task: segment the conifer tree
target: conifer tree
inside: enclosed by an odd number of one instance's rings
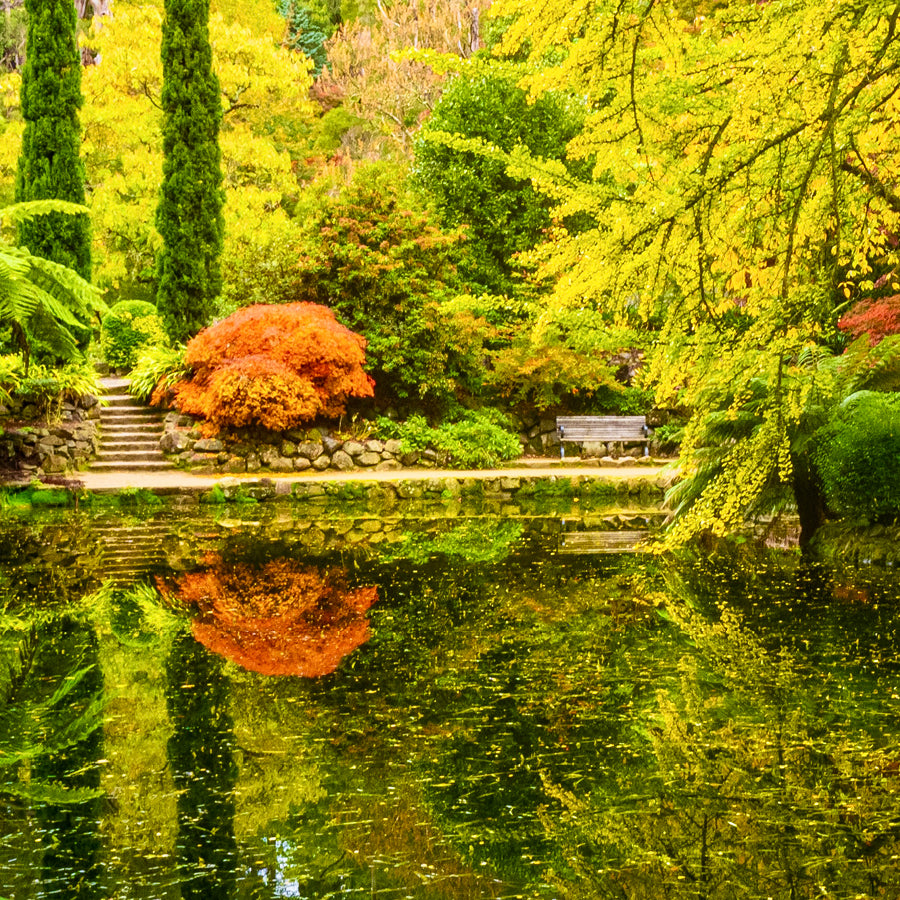
[[[55,199],[81,204],[85,202],[84,169],[80,156],[80,128],[78,111],[82,104],[80,56],[76,41],[76,12],[71,0],[25,0],[29,19],[26,62],[22,74],[21,109],[25,124],[15,186],[16,201]],[[20,243],[36,255],[72,268],[87,281],[91,276],[90,228],[87,215],[53,213],[20,222]]]
[[[161,51],[164,81],[161,96],[163,112],[163,181],[155,220],[164,244],[157,261],[157,305],[171,340],[186,341],[209,322],[222,283],[220,261],[223,239],[223,193],[218,136],[222,113],[219,83],[212,69],[212,54],[208,32],[209,10],[208,0],[166,0]]]

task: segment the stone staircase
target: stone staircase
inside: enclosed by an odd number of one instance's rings
[[[159,440],[163,433],[164,413],[142,403],[127,392],[129,381],[121,378],[103,378],[102,382],[105,392],[100,412],[101,440],[98,455],[89,468],[94,472],[118,472],[139,473],[167,470],[173,467],[159,449]]]

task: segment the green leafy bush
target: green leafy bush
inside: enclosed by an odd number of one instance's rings
[[[98,396],[103,392],[96,372],[86,361],[71,362],[58,368],[31,363],[28,377],[23,377],[17,386],[16,395],[37,407],[39,419],[54,420],[59,418],[63,401],[89,395]]]
[[[187,377],[188,369],[185,362],[185,348],[182,344],[175,347],[157,344],[145,348],[140,354],[130,376],[129,390],[131,394],[145,401],[161,402],[172,386]]]
[[[18,390],[23,378],[23,365],[21,357],[16,354],[0,355],[0,403],[7,403]]]
[[[131,369],[136,363],[140,352],[148,346],[165,344],[167,341],[160,318],[155,307],[148,302],[137,300],[125,300],[115,304],[103,318],[101,328],[101,348],[108,364],[113,367]]]
[[[816,439],[818,445],[814,457],[830,509],[837,514],[878,521],[900,516],[900,467],[896,464],[900,456],[900,394],[863,391],[852,395],[842,404],[833,420],[818,432]]]
[[[496,410],[488,409],[467,413],[456,422],[445,423],[432,428],[422,416],[412,416],[405,422],[397,424],[385,419],[379,419],[379,431],[386,436],[401,439],[403,452],[432,449],[445,456],[449,463],[459,468],[489,468],[503,461],[517,458],[521,452],[521,446],[517,435],[510,430],[504,416]]]

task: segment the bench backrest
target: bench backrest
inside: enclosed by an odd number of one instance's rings
[[[650,438],[646,433],[646,416],[578,416],[576,417],[558,417],[556,423],[562,441],[596,441],[600,442],[615,441],[646,441]]]

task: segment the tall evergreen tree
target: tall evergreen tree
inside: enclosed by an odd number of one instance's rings
[[[220,261],[224,226],[222,209],[224,200],[218,136],[222,113],[219,83],[212,69],[212,54],[208,32],[209,0],[166,0],[161,52],[164,80],[161,97],[163,112],[163,182],[155,220],[164,244],[157,262],[157,304],[169,336],[176,341],[186,341],[209,322],[222,284]]]
[[[17,201],[56,199],[83,204],[85,199],[84,168],[80,156],[80,128],[78,111],[82,104],[81,83],[81,60],[76,41],[76,13],[72,0],[26,0],[29,23],[27,37],[27,56],[22,76],[21,108],[25,126],[16,180],[15,197]],[[20,242],[34,254],[72,268],[86,280],[91,278],[90,230],[88,216],[53,213],[20,223]]]

